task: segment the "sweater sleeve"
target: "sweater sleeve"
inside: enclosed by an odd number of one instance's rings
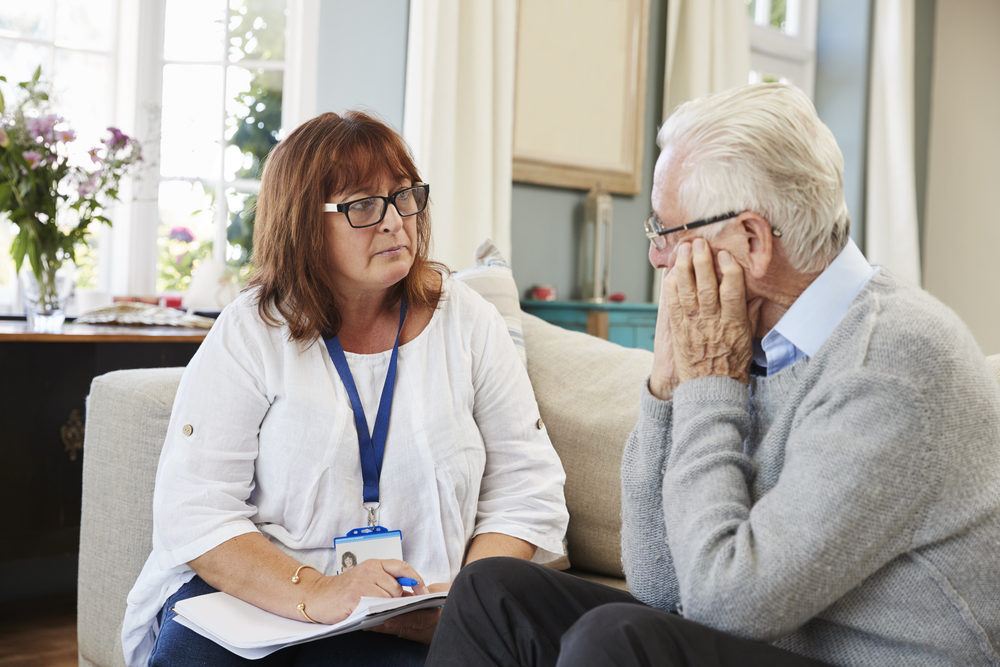
[[[679,602],[678,586],[671,555],[667,543],[663,507],[662,482],[666,458],[670,449],[672,404],[658,400],[648,390],[648,376],[641,388],[639,420],[630,435],[623,453],[621,476],[622,492],[622,531],[621,535],[623,566],[630,592],[639,600],[653,607],[668,611],[676,610]]]
[[[776,485],[752,503],[753,464],[742,448],[750,426],[747,389],[732,378],[703,377],[680,385],[673,396],[673,445],[667,459],[663,487],[666,528],[686,617],[733,634],[771,641],[798,628],[908,548],[938,485],[929,480],[931,454],[923,395],[915,387],[896,377],[856,368],[827,379],[796,409],[788,441],[784,444],[785,462]]]

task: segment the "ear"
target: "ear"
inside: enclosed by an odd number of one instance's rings
[[[747,269],[751,275],[759,280],[765,276],[774,257],[775,251],[771,226],[767,220],[754,212],[746,211],[739,216],[738,221],[741,226],[747,246]]]

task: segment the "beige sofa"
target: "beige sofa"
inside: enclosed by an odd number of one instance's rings
[[[81,666],[119,667],[124,664],[119,639],[126,597],[151,548],[152,498],[156,466],[182,368],[117,371],[94,379],[88,402],[86,429],[78,591],[78,635]],[[624,588],[619,546],[620,524],[619,470],[623,445],[638,415],[639,386],[651,367],[651,352],[624,348],[593,337],[556,327],[526,313],[522,319],[529,373],[543,418],[567,473],[566,496],[570,514],[568,549],[574,573]]]

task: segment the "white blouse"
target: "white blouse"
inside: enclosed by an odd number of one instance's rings
[[[330,575],[336,571],[334,539],[366,524],[357,433],[348,396],[322,339],[305,348],[287,339],[287,327],[267,327],[256,313],[256,290],[249,290],[223,312],[182,375],[158,469],[154,497],[153,550],[131,592],[121,635],[127,664],[145,666],[157,632],[156,615],[168,597],[195,575],[186,563],[238,535],[258,531],[295,559]],[[565,473],[541,422],[527,374],[498,311],[462,282],[445,278],[441,302],[424,330],[413,340],[399,347],[397,375],[380,482],[379,524],[403,533],[403,557],[428,583],[452,581],[460,569],[467,544],[478,534],[492,532],[518,537],[538,547],[535,560],[543,563],[560,556],[568,518],[563,492]],[[372,430],[391,351],[368,355],[346,354]]]

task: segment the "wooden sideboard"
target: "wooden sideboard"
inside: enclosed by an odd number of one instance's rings
[[[655,332],[657,309],[656,304],[618,302],[608,302],[599,304],[579,301],[543,301],[527,300],[521,302],[522,310],[549,322],[565,328],[591,334],[626,347],[640,348],[652,351]]]
[[[78,551],[82,481],[83,445],[87,395],[93,378],[111,371],[124,369],[186,366],[206,334],[206,330],[169,327],[65,325],[59,334],[33,334],[23,320],[1,320],[0,325],[0,505],[4,510],[4,529],[0,539],[0,601],[76,591],[76,555]]]

